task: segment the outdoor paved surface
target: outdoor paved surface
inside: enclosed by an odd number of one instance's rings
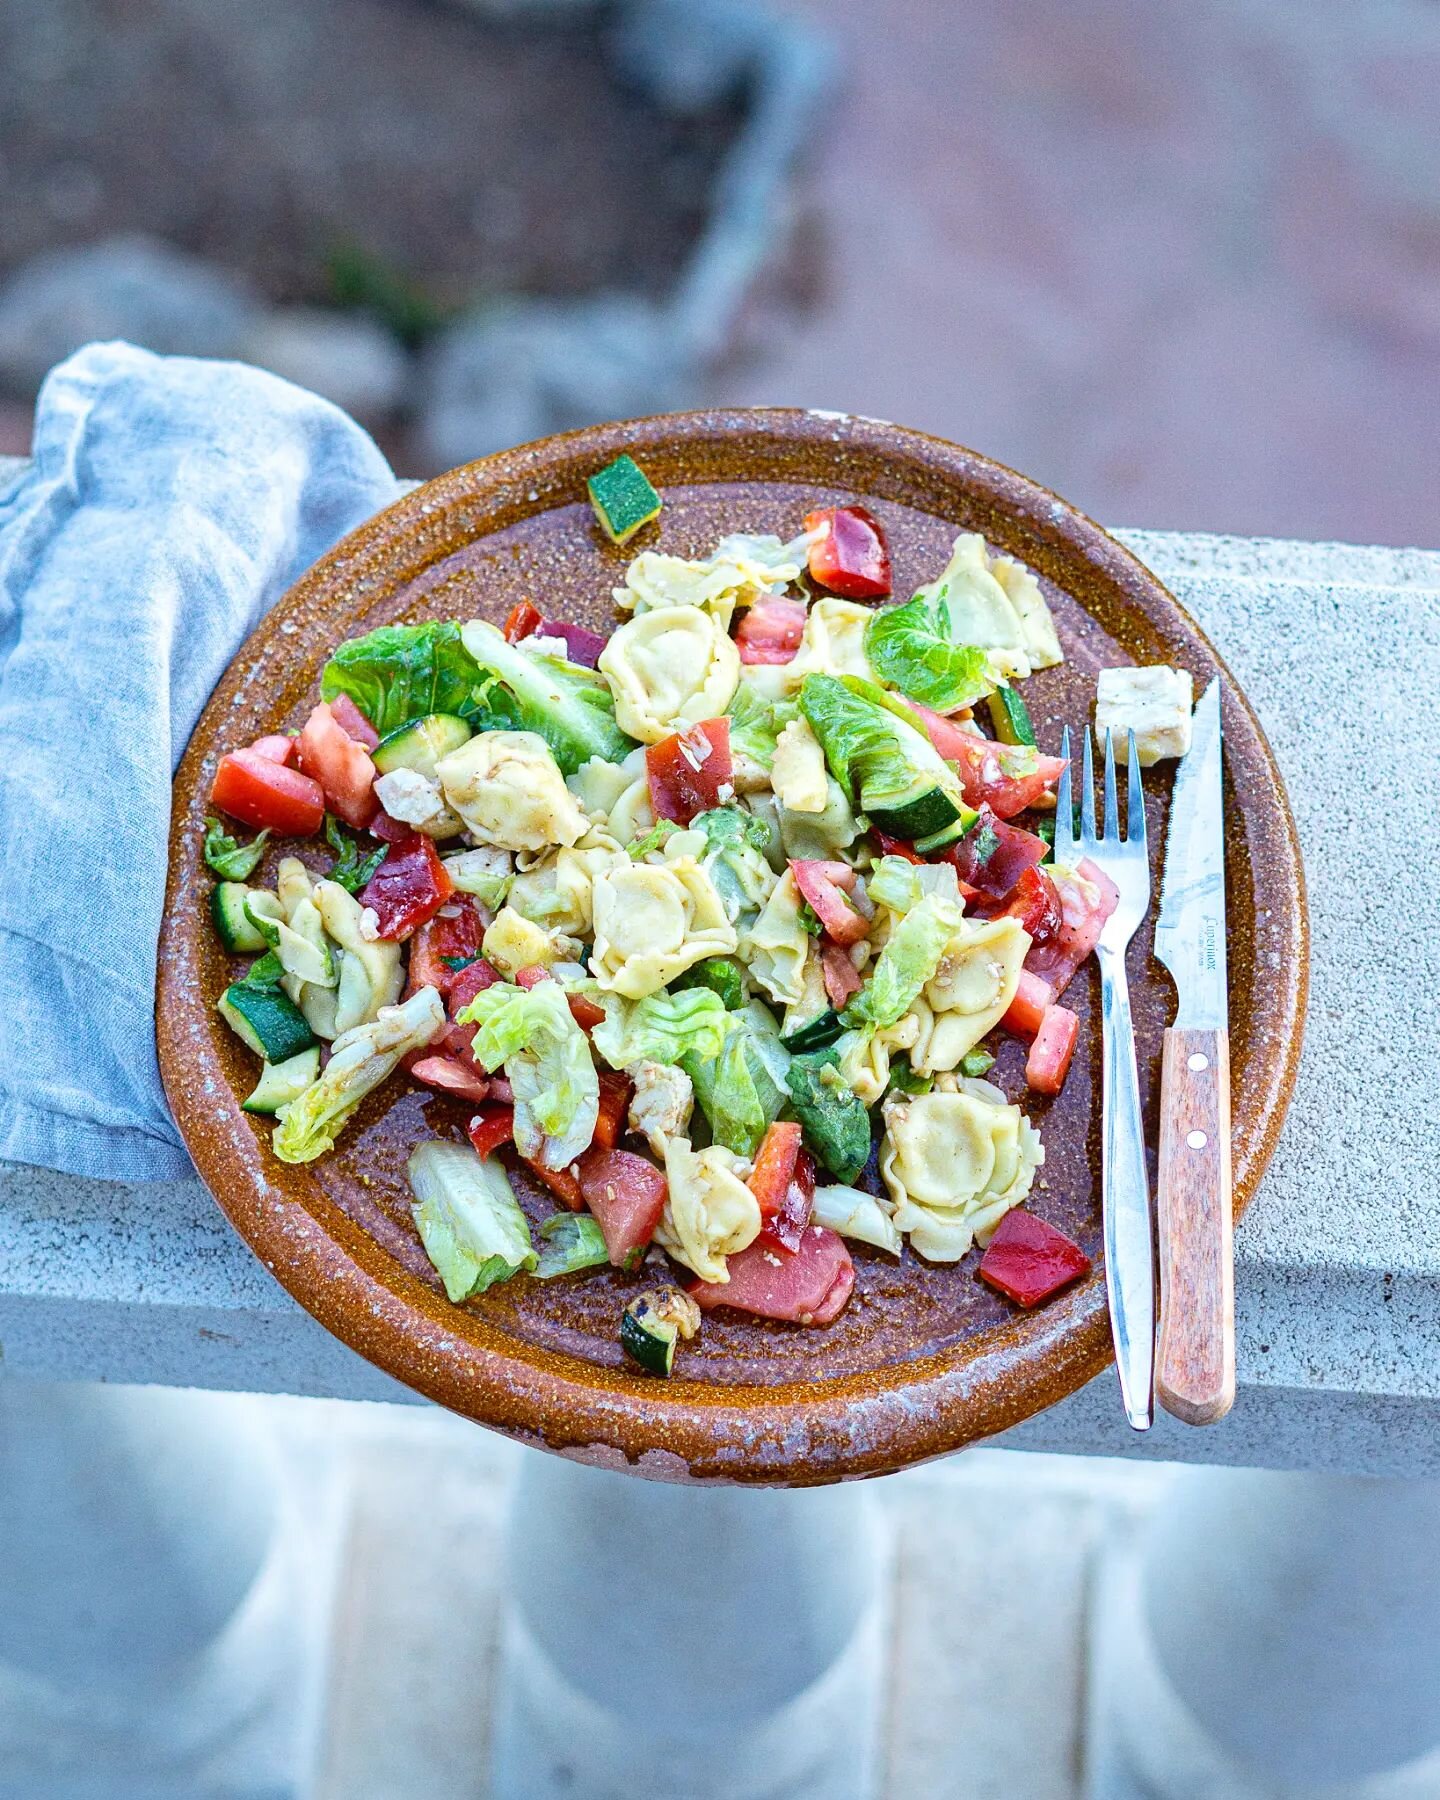
[[[814,133],[812,303],[785,328],[763,323],[755,365],[720,385],[724,398],[853,410],[935,431],[1026,470],[1096,516],[1159,527],[1435,545],[1440,459],[1440,10],[1422,0],[1355,6],[1332,0],[1226,0],[1190,7],[1133,1],[776,0],[827,29],[844,55],[849,77]]]

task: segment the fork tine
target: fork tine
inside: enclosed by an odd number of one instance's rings
[[[1096,840],[1093,754],[1091,729],[1087,726],[1084,733],[1081,804],[1081,845],[1087,849],[1093,846]]]
[[[1071,738],[1067,725],[1063,730],[1060,750],[1065,766],[1058,783],[1056,800],[1054,861],[1066,865],[1073,860],[1074,846],[1074,821],[1071,766]]]
[[[1145,845],[1147,832],[1144,794],[1134,732],[1132,728],[1128,733],[1127,820],[1127,842]]]
[[[1114,751],[1113,731],[1107,727],[1105,734],[1104,803],[1103,835],[1106,841],[1114,843],[1119,841],[1119,831],[1117,787]]]

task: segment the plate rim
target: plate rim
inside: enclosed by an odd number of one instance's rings
[[[379,579],[423,550],[427,533],[476,508],[519,507],[516,521],[584,498],[583,475],[619,453],[732,456],[747,433],[812,456],[834,445],[837,473],[854,450],[961,485],[1090,566],[1155,628],[1178,622],[1224,676],[1227,734],[1238,723],[1253,737],[1267,791],[1263,823],[1289,897],[1275,1045],[1265,1052],[1270,1091],[1262,1111],[1236,1107],[1234,1181],[1236,1218],[1250,1201],[1273,1153],[1299,1070],[1309,975],[1309,922],[1298,836],[1282,778],[1262,725],[1211,639],[1151,569],[1087,515],[1032,479],[963,445],[881,421],[798,408],[727,408],[674,413],[592,426],[495,453],[416,486],[342,538],[277,601],[229,663],[200,717],[175,774],[166,900],[158,958],[156,1025],[161,1071],[171,1108],[202,1180],[239,1234],[299,1303],[348,1346],[423,1395],[520,1440],[580,1460],[658,1479],[804,1485],[887,1472],[996,1434],[1076,1391],[1112,1361],[1107,1319],[1082,1287],[953,1351],[781,1387],[653,1379],[522,1343],[492,1328],[471,1336],[444,1329],[447,1304],[327,1201],[315,1211],[292,1202],[268,1176],[253,1123],[226,1082],[192,1086],[193,1043],[182,1032],[187,1014],[210,1012],[207,995],[195,993],[185,949],[184,873],[200,857],[189,822],[216,728],[288,617],[349,580]],[[695,470],[689,479],[744,480],[734,471]]]

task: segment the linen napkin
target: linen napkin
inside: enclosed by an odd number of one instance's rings
[[[194,1173],[162,1095],[153,1034],[155,958],[165,890],[171,777],[207,697],[247,634],[288,586],[342,535],[396,497],[397,482],[373,441],[335,406],[262,371],[236,364],[156,356],[122,343],[88,345],[51,372],[38,399],[32,464],[13,486],[0,488],[0,1156],[86,1176],[149,1180]]]

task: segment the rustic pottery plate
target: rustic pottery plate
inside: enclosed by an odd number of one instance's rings
[[[701,556],[727,531],[792,533],[812,506],[863,498],[887,527],[901,597],[942,568],[957,528],[975,530],[1037,571],[1055,614],[1068,661],[1029,680],[1025,693],[1044,747],[1090,715],[1096,670],[1109,663],[1166,661],[1191,669],[1199,691],[1217,670],[1225,674],[1226,814],[1236,1210],[1247,1204],[1271,1154],[1294,1080],[1306,991],[1307,927],[1296,837],[1279,776],[1259,724],[1210,644],[1157,580],[1101,529],[1044,489],[966,449],[881,423],[832,414],[762,410],[692,413],[591,429],[505,452],[425,484],[344,540],[275,607],[216,688],[176,776],[169,894],[160,954],[158,1033],[167,1094],[199,1172],[238,1231],[293,1295],[337,1337],[424,1395],[524,1442],[649,1477],[799,1485],[888,1471],[993,1434],[1066,1396],[1103,1368],[1111,1354],[1100,1256],[1098,1034],[1093,963],[1066,994],[1082,1016],[1081,1046],[1062,1097],[1026,1100],[1048,1152],[1032,1207],[1079,1240],[1097,1262],[1090,1278],[1026,1316],[976,1279],[977,1253],[951,1268],[856,1248],[856,1296],[833,1327],[809,1330],[720,1313],[681,1355],[679,1377],[664,1383],[627,1367],[617,1346],[617,1316],[637,1280],[608,1270],[547,1282],[513,1279],[463,1310],[445,1302],[410,1223],[404,1158],[422,1134],[461,1139],[469,1107],[396,1078],[370,1100],[330,1156],[306,1167],[284,1167],[270,1155],[268,1128],[240,1110],[255,1069],[214,1010],[228,967],[210,924],[201,844],[210,782],[222,751],[304,719],[325,658],[340,640],[386,623],[439,616],[503,618],[517,600],[532,595],[544,613],[604,629],[615,623],[610,590],[639,548]],[[584,478],[624,449],[636,455],[665,496],[661,520],[622,552],[602,539],[585,496]],[[1162,1031],[1173,1013],[1173,991],[1145,926],[1130,951],[1143,1097],[1153,1146]],[[994,1073],[1012,1096],[1022,1091],[1022,1048],[1008,1043]],[[1151,842],[1163,842],[1169,769],[1151,780]],[[522,1202],[537,1221],[554,1207],[517,1177]]]

